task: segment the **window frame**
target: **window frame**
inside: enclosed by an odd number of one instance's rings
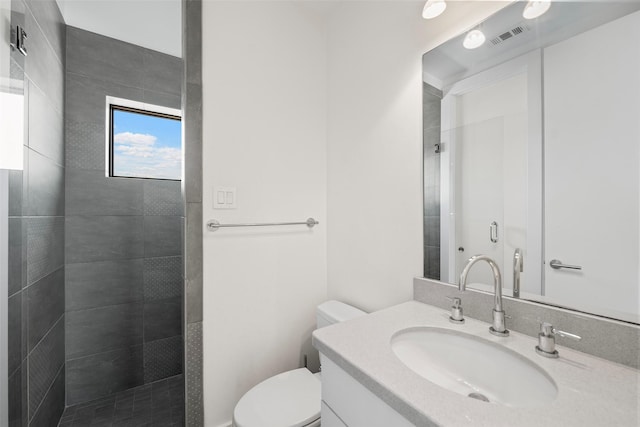
[[[105,171],[107,178],[131,179],[144,179],[164,181],[181,181],[181,179],[127,176],[114,175],[114,111],[121,111],[174,120],[176,120],[182,123],[182,111],[177,109],[150,104],[140,102],[126,99],[106,96],[106,148]],[[184,141],[181,137],[182,169],[184,168]]]

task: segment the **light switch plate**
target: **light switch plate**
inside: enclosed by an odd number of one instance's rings
[[[236,209],[237,205],[236,188],[234,187],[214,187],[213,192],[213,209]]]

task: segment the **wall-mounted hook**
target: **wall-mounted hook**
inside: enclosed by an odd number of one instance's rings
[[[441,152],[441,145],[439,144],[434,144],[435,149],[435,153],[438,154]]]

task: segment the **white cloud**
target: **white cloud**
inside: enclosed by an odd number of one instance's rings
[[[124,132],[114,135],[114,148],[116,158],[114,164],[116,175],[123,176],[175,179],[181,179],[181,172],[182,154],[181,149],[169,147],[156,147],[157,138],[152,135],[127,132]]]
[[[136,146],[152,146],[157,142],[157,137],[149,134],[144,134],[128,132],[122,132],[114,135],[114,144],[124,144]]]

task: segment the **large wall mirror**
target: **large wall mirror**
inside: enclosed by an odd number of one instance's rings
[[[500,265],[506,295],[547,303],[640,324],[639,266],[640,262],[640,2],[553,2],[547,12],[531,20],[522,16],[527,2],[515,2],[465,33],[426,53],[423,58],[425,277],[456,284],[467,259],[476,254],[489,255]],[[468,279],[469,286],[488,291],[493,282],[489,266],[477,266]]]

